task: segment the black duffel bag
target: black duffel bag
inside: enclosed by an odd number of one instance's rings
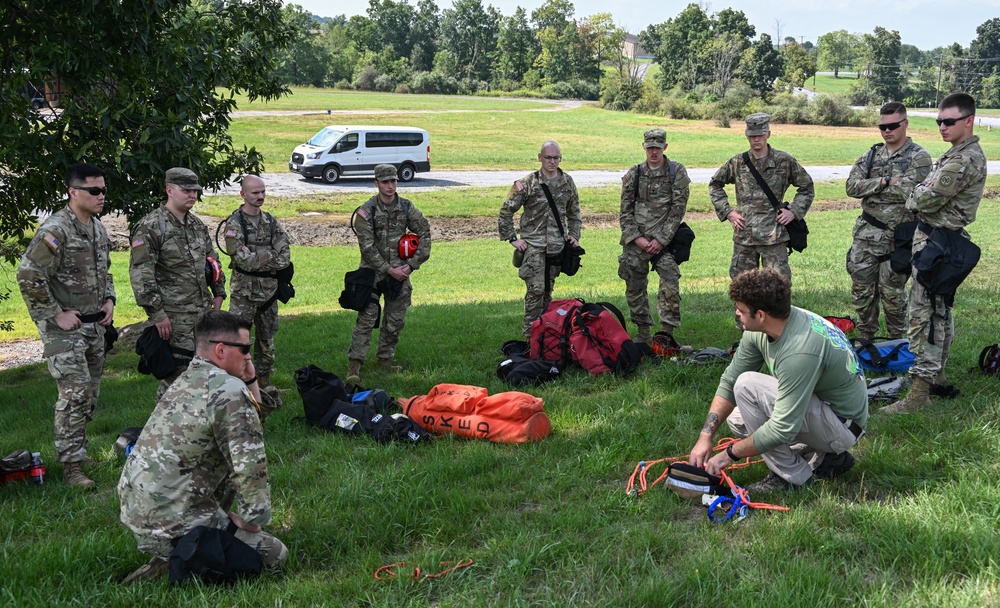
[[[932,294],[953,298],[958,287],[978,264],[981,254],[980,248],[960,233],[955,231],[939,227],[932,230],[924,247],[913,256],[912,263],[916,273],[916,280]]]
[[[805,220],[796,218],[784,226],[789,236],[788,246],[790,249],[801,253],[807,248],[807,238],[809,231]],[[790,209],[789,203],[785,203],[782,209]]]
[[[371,268],[360,268],[354,271],[347,272],[344,278],[345,286],[338,300],[340,305],[345,309],[360,311],[364,310],[372,299],[375,281],[375,270]]]
[[[672,256],[678,265],[690,259],[691,247],[696,237],[692,229],[683,221],[679,226],[666,249]]]
[[[912,244],[915,232],[918,222],[916,220],[897,224],[894,230],[893,242],[889,259],[891,271],[900,274],[910,274],[912,271]]]
[[[581,258],[586,252],[583,248],[578,245],[574,245],[566,240],[561,256],[561,273],[569,276],[573,276],[577,273],[581,266]]]

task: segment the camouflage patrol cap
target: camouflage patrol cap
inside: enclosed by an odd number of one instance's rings
[[[395,166],[388,164],[381,164],[376,166],[374,170],[375,174],[375,179],[380,182],[398,180],[397,172]]]
[[[664,130],[656,128],[648,130],[644,133],[644,139],[643,148],[666,148],[666,134]]]
[[[745,133],[746,137],[767,135],[769,131],[769,127],[770,115],[766,113],[755,113],[746,117],[745,122]]]
[[[167,169],[165,176],[166,183],[170,184],[174,184],[186,190],[203,190],[203,188],[199,183],[198,175],[189,169],[178,167]]]

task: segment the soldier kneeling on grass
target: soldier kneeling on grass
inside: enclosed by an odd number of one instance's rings
[[[789,280],[773,269],[756,269],[739,274],[730,285],[729,294],[736,307],[736,318],[746,328],[733,359],[723,374],[700,435],[690,454],[690,462],[714,475],[733,462],[760,454],[771,471],[763,480],[746,487],[751,493],[800,488],[813,482],[813,476],[828,479],[845,473],[854,465],[854,458],[848,451],[862,436],[869,417],[866,382],[855,354],[843,332],[813,312],[791,306]],[[740,440],[712,458],[715,433],[725,420]],[[759,373],[766,362],[773,375]]]
[[[195,355],[187,369],[167,389],[150,416],[126,462],[118,486],[121,520],[135,535],[140,551],[152,556],[151,560],[130,574],[124,583],[160,578],[168,571],[172,542],[199,526],[222,529],[235,528],[234,535],[259,553],[265,566],[274,571],[287,562],[288,550],[281,541],[260,529],[271,522],[270,488],[260,412],[261,395],[250,355],[250,325],[227,311],[204,312],[195,325]],[[239,513],[228,511],[238,496]]]

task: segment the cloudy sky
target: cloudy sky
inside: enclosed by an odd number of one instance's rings
[[[1000,0],[972,0],[950,3],[937,0],[887,0],[883,2],[864,2],[857,0],[729,0],[725,2],[707,2],[708,12],[716,12],[728,7],[743,11],[759,33],[766,32],[774,38],[780,22],[781,37],[792,36],[799,40],[816,41],[821,34],[841,29],[854,33],[870,33],[877,26],[900,31],[902,42],[926,50],[957,42],[967,47],[976,35],[976,27],[989,19],[1000,16]],[[575,0],[576,17],[580,18],[600,12],[611,12],[615,22],[636,34],[652,23],[661,23],[675,16],[689,3],[685,0],[664,2],[630,0]],[[365,14],[369,5],[368,0],[299,0],[298,4],[310,12],[322,16]],[[529,13],[542,4],[544,0],[482,0],[484,5],[493,5],[505,16],[510,16],[519,5]],[[441,10],[452,7],[452,0],[434,0]],[[418,0],[409,0],[410,4],[416,6]]]

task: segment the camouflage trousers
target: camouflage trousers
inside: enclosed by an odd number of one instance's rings
[[[405,324],[406,313],[411,304],[412,286],[410,281],[406,279],[398,297],[393,300],[384,299],[383,319],[381,324],[376,355],[377,359],[390,359],[394,357],[397,345]],[[353,331],[352,339],[348,354],[349,359],[364,361],[369,349],[372,331],[379,318],[379,305],[373,300],[364,310],[359,311]]]
[[[744,271],[756,269],[760,267],[774,269],[790,281],[792,280],[790,267],[788,261],[788,252],[786,242],[773,245],[744,245],[734,242],[734,249],[729,273],[732,280]]]
[[[542,315],[551,301],[556,277],[560,274],[560,265],[548,265],[549,277],[546,283],[546,263],[547,257],[545,248],[529,246],[524,253],[523,260],[519,268],[518,276],[526,283],[526,292],[524,300],[523,335],[529,337],[531,324]]]
[[[857,328],[862,337],[870,338],[879,334],[879,309],[880,303],[885,316],[886,334],[893,339],[902,338],[906,330],[907,296],[905,286],[910,275],[892,272],[888,258],[892,242],[888,240],[877,241],[855,239],[847,253],[846,268],[852,280],[851,296],[853,305],[859,317]]]
[[[238,529],[233,535],[252,548],[262,557],[265,567],[273,571],[280,569],[287,560],[288,554],[287,547],[278,539],[272,535],[262,530],[256,533]],[[168,558],[173,550],[172,540],[163,538],[164,534],[147,534],[133,531],[140,552],[155,557]],[[179,532],[177,538],[198,526],[203,526],[220,529],[228,529],[231,521],[226,513],[221,509],[208,521],[193,521],[183,527]]]
[[[105,351],[104,336],[105,328],[96,323],[84,323],[79,330],[65,331],[59,328],[54,321],[48,320],[38,325],[39,333],[44,345],[43,355],[47,358],[48,370],[57,383],[58,397],[55,405],[54,428],[57,461],[65,463],[81,462],[88,459],[87,450],[86,424],[92,420],[99,398]]]
[[[915,355],[915,360],[909,371],[911,376],[923,378],[933,384],[938,373],[944,371],[954,338],[954,320],[951,307],[947,303],[945,297],[931,295],[916,279],[916,270],[913,270],[909,301],[909,311],[907,335],[910,350]],[[921,242],[915,237],[913,248],[914,255],[923,248],[926,238]]]
[[[254,330],[254,350],[253,363],[258,376],[270,376],[274,370],[275,352],[275,337],[279,327],[278,301],[274,301],[266,307],[262,307],[263,302],[254,302],[232,293],[229,310],[243,321],[252,323]]]
[[[171,324],[171,336],[168,342],[171,347],[195,351],[194,327],[201,313],[185,313],[173,312],[168,314]],[[171,384],[187,369],[190,358],[179,356],[175,356],[177,367],[173,373],[160,380],[155,397],[157,403]]]
[[[619,257],[618,275],[626,282],[626,296],[632,322],[639,326],[651,327],[653,323],[650,310],[648,294],[648,275],[650,271],[651,255],[631,244],[624,247],[623,252]],[[657,260],[654,269],[660,278],[657,299],[657,307],[661,329],[671,331],[681,325],[679,284],[680,274],[679,268],[672,255],[665,253]]]

